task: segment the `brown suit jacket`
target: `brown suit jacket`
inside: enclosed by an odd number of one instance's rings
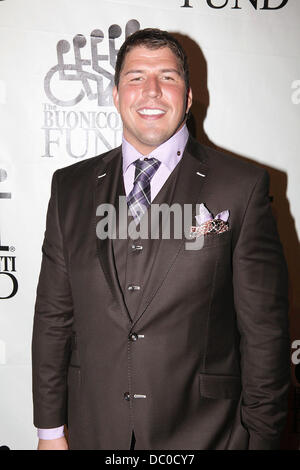
[[[49,204],[41,270],[37,293],[32,346],[33,376],[34,425],[41,428],[49,428],[68,423],[70,449],[129,449],[132,429],[134,429],[137,449],[277,449],[287,410],[287,395],[289,384],[289,345],[286,265],[269,202],[267,172],[253,165],[202,146],[190,138],[168,196],[168,203],[190,204],[203,203],[214,214],[226,209],[230,210],[229,231],[204,237],[204,247],[197,251],[186,251],[184,239],[160,240],[153,253],[149,275],[141,293],[141,300],[135,313],[128,310],[111,240],[99,240],[96,236],[96,209],[100,203],[114,203],[117,195],[124,194],[120,148],[56,171],[53,178],[51,198]],[[132,342],[132,333],[140,336]]]

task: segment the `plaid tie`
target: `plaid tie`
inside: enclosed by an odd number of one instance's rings
[[[152,178],[159,167],[161,162],[154,158],[149,158],[142,160],[137,159],[134,163],[136,168],[135,173],[134,185],[132,190],[127,198],[127,202],[129,207],[136,222],[138,224],[142,216],[147,210],[151,202],[151,196],[150,183]]]

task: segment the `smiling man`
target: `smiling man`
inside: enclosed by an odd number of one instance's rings
[[[188,133],[186,121],[192,102],[187,58],[180,44],[167,32],[155,29],[144,29],[129,36],[119,51],[115,76],[114,101],[123,121],[123,144],[114,150],[55,172],[48,211],[41,272],[38,286],[32,343],[34,423],[39,429],[39,449],[274,449],[279,448],[281,432],[286,418],[289,381],[289,345],[286,265],[269,202],[267,173],[256,166],[200,145]],[[185,238],[102,238],[96,236],[97,209],[102,203],[117,206],[120,196],[126,197],[129,219],[138,225],[149,217],[155,204],[193,208],[189,237],[202,239],[201,249],[186,250]],[[68,430],[68,439],[64,435],[64,425]]]
[[[125,139],[143,155],[147,155],[174,135],[184,125],[187,113],[192,103],[192,92],[184,80],[184,72],[178,59],[169,47],[154,49],[140,45],[128,51],[120,76],[118,83],[113,92],[114,102],[121,115],[123,123],[123,134]]]

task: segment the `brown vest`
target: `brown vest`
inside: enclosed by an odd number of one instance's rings
[[[147,238],[139,238],[135,240],[129,237],[126,239],[120,239],[118,235],[120,227],[118,223],[118,215],[117,218],[117,238],[113,240],[113,250],[117,274],[124,301],[131,319],[134,319],[140,305],[146,283],[150,276],[160,242],[161,242],[161,235],[156,239],[151,239],[151,212],[148,208],[148,212],[144,214],[143,219],[147,218],[148,223]],[[171,206],[181,161],[179,163],[164,184],[152,202],[152,204],[158,204],[167,203]],[[118,207],[118,196],[121,195],[125,196],[125,191],[123,181],[123,176],[121,173],[119,181],[119,193],[116,198],[116,207]],[[131,224],[135,227],[133,218],[130,214],[127,218],[127,227]],[[139,234],[139,226],[135,229]]]

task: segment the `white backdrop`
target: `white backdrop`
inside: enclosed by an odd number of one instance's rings
[[[31,337],[35,295],[41,259],[41,250],[51,178],[54,170],[101,153],[121,143],[121,121],[111,101],[111,91],[115,54],[127,34],[140,27],[157,27],[179,34],[190,56],[195,102],[192,110],[199,140],[234,154],[239,158],[247,158],[267,168],[271,177],[271,193],[274,197],[273,206],[290,271],[291,297],[291,337],[294,349],[293,367],[300,361],[298,352],[300,300],[297,290],[297,275],[299,268],[300,201],[299,196],[300,167],[299,162],[300,140],[299,126],[300,114],[300,1],[294,0],[101,0],[1,0],[0,5],[0,209],[0,382],[1,390],[0,413],[0,445],[6,445],[13,449],[34,449],[36,445],[36,431],[32,423],[31,380]],[[292,382],[295,388],[298,382],[293,374]]]

